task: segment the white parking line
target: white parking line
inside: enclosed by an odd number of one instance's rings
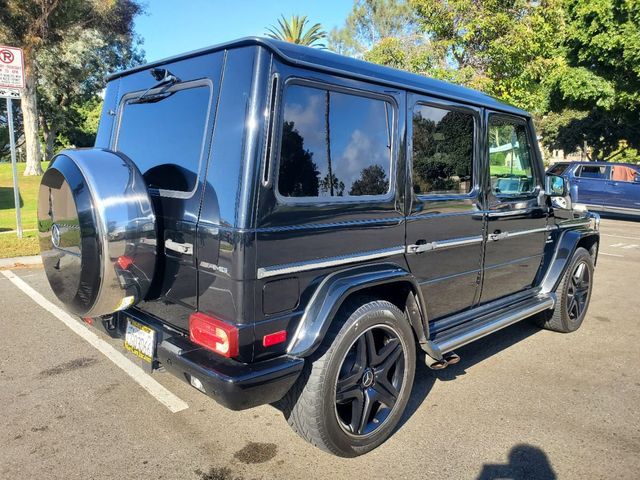
[[[615,257],[624,257],[624,255],[614,254],[602,252],[600,252],[602,251],[598,252],[598,255],[612,256]]]
[[[0,272],[15,285],[39,305],[57,318],[78,335],[103,354],[117,366],[173,413],[188,409],[188,404],[169,391],[120,352],[70,315],[44,297],[10,270]]]
[[[619,238],[624,239],[636,240],[640,240],[640,237],[633,237],[617,235],[613,234],[608,234],[602,233],[599,235],[603,236]]]

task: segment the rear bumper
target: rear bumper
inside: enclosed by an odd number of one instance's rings
[[[272,359],[254,363],[243,363],[222,357],[193,343],[185,336],[165,325],[155,318],[134,309],[118,315],[113,330],[106,332],[113,336],[119,336],[125,332],[127,315],[157,332],[156,360],[170,373],[185,381],[231,410],[241,410],[278,401],[288,392],[299,376],[304,365],[304,359],[285,355]]]
[[[202,348],[194,348],[192,343],[185,339],[174,337],[161,342],[157,349],[157,358],[166,370],[194,386],[227,408],[234,410],[240,410],[274,402],[281,399],[293,385],[302,371],[304,359],[286,356],[252,364],[244,364],[220,357],[214,353]]]

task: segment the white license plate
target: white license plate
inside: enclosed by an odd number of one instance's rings
[[[127,324],[124,345],[126,349],[147,362],[152,363],[155,351],[155,336],[156,332],[154,330],[131,319],[127,319]]]

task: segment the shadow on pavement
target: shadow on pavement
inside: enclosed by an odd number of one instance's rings
[[[508,457],[510,463],[504,464],[485,464],[476,480],[490,480],[499,479],[522,480],[534,479],[539,480],[555,480],[557,477],[544,451],[537,447],[525,444],[520,444],[513,447],[510,451]]]
[[[430,392],[436,380],[445,381],[453,381],[458,377],[466,374],[465,369],[483,361],[490,357],[540,331],[539,327],[535,326],[531,320],[524,320],[472,343],[456,351],[461,357],[460,363],[438,371],[430,370],[420,358],[421,350],[418,350],[418,361],[412,394],[397,428],[401,428],[417,410]]]

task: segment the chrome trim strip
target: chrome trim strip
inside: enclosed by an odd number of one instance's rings
[[[582,218],[570,220],[565,221],[559,224],[558,223],[558,228],[565,229],[573,228],[581,226],[590,226],[591,224],[591,217],[587,217],[589,218]]]
[[[276,265],[258,268],[257,273],[257,278],[260,279],[281,275],[348,264],[365,261],[388,257],[392,255],[405,254],[405,246],[396,246],[390,248],[346,255],[293,263]]]
[[[506,239],[535,233],[539,233],[551,231],[556,229],[556,226],[546,225],[548,226],[533,229],[516,231],[512,232],[503,232],[495,234],[488,234],[488,241],[497,241]]]
[[[479,235],[480,236],[456,238],[449,240],[436,241],[423,244],[414,244],[406,246],[406,254],[416,254],[428,251],[444,249],[475,244],[483,242],[483,236]]]

